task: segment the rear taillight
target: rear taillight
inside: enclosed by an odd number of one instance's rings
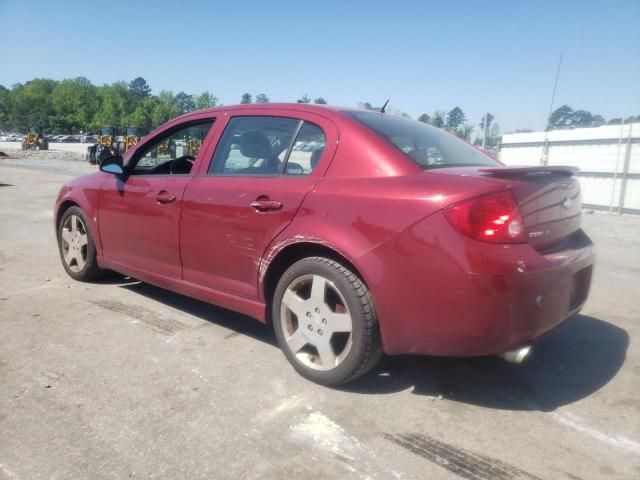
[[[457,228],[465,234],[477,240],[494,243],[521,243],[525,242],[524,226],[515,200],[510,190],[484,195],[463,201],[446,208],[444,212],[447,219]]]

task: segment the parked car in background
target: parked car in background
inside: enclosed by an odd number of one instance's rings
[[[21,142],[24,138],[22,134],[10,133],[3,135],[0,139],[0,141],[13,142]]]
[[[69,276],[79,281],[92,280],[111,270],[249,315],[272,326],[284,355],[300,374],[323,385],[339,385],[362,375],[374,366],[383,353],[458,356],[500,355],[516,364],[527,356],[532,342],[581,310],[589,290],[594,259],[593,245],[580,227],[580,186],[571,167],[507,167],[452,135],[419,122],[378,112],[323,107],[305,104],[263,104],[199,110],[168,122],[140,141],[124,155],[104,158],[99,171],[65,183],[56,201],[54,218],[61,260]]]
[[[79,141],[79,136],[69,135],[65,135],[58,137],[57,142],[60,143],[78,143]]]

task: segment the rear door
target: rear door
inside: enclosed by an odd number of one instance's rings
[[[337,130],[331,122],[318,115],[284,111],[271,111],[268,116],[261,110],[252,115],[250,111],[242,110],[242,114],[231,115],[210,153],[212,162],[189,183],[184,195],[180,235],[184,279],[208,287],[249,298],[257,298],[258,269],[262,255],[273,238],[291,222],[304,198],[321,177],[334,154],[337,141]]]

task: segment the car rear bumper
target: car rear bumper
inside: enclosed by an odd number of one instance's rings
[[[594,248],[588,237],[580,229],[552,251],[538,251],[528,244],[498,245],[480,242],[460,234],[438,213],[415,225],[360,259],[366,271],[365,276],[373,293],[379,318],[384,349],[387,354],[409,353],[451,356],[475,356],[499,353],[533,341],[579,311],[588,296],[594,262]]]

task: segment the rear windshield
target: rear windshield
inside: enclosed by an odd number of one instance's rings
[[[401,117],[370,111],[344,111],[343,113],[353,118],[363,124],[394,145],[415,163],[424,169],[442,167],[475,165],[482,166],[496,166],[500,164],[465,142],[441,130],[416,121]]]

